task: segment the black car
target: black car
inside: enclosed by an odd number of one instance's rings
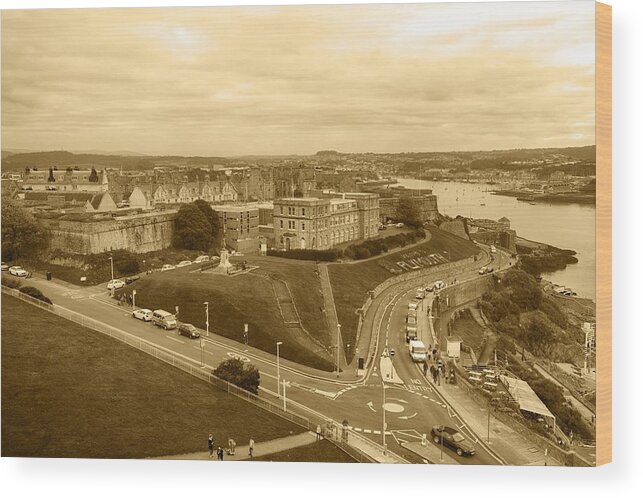
[[[200,336],[200,334],[196,328],[192,324],[186,323],[181,323],[178,328],[178,334],[193,339],[198,339]]]
[[[433,441],[438,445],[443,444],[443,446],[450,448],[456,452],[458,456],[470,456],[475,455],[476,451],[473,445],[459,432],[456,429],[444,426],[437,425],[433,427],[431,432]]]
[[[138,276],[130,276],[132,277],[128,277],[125,279],[125,283],[128,285],[138,280],[139,280],[140,277]]]

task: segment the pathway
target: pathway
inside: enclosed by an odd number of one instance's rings
[[[300,434],[275,439],[263,442],[255,442],[253,456],[259,457],[288,450],[294,448],[311,444],[316,441],[316,435],[312,432],[308,431]],[[210,460],[208,451],[202,451],[191,453],[158,457],[154,459],[171,460]],[[250,460],[248,445],[236,447],[235,455],[224,455],[224,461],[229,460],[235,461]],[[225,443],[227,448],[227,440]],[[216,453],[214,458],[216,461]]]
[[[324,305],[332,348],[340,347],[340,359],[339,357],[340,368],[345,370],[347,366],[344,351],[341,335],[337,333],[337,329],[339,323],[335,306],[333,293],[328,270],[328,264],[318,264],[319,273]],[[334,355],[338,354],[335,350]]]

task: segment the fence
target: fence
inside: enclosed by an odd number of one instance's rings
[[[55,304],[51,305],[3,285],[2,292],[37,306],[63,318],[113,338],[152,356],[189,374],[213,385],[219,389],[233,395],[310,431],[315,432],[317,425],[334,429],[325,431],[329,440],[360,463],[367,462],[377,462],[376,458],[348,443],[349,437],[343,438],[346,429],[336,422],[325,418],[319,415],[313,415],[308,418],[286,410],[281,406],[215,376],[206,369],[202,368],[199,363],[193,360],[98,321]],[[350,438],[372,447],[374,451],[383,452],[377,444],[350,431]],[[308,410],[302,405],[289,401],[289,405],[298,405],[301,409]]]

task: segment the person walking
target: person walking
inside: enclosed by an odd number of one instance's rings
[[[224,453],[223,449],[219,446],[217,449],[217,458],[219,461],[223,461],[224,457]]]
[[[423,372],[425,377],[427,376],[428,366],[426,359],[423,363]]]
[[[318,424],[316,428],[316,440],[319,441],[322,439],[322,430],[320,425]]]
[[[209,434],[208,438],[208,442],[209,458],[213,458],[214,448],[214,439],[212,434]]]
[[[235,455],[236,443],[234,439],[230,438],[229,439],[228,441],[229,445],[229,454],[231,455]]]
[[[253,456],[254,448],[254,440],[251,438],[250,437],[249,444],[249,455],[252,459]]]
[[[436,370],[434,365],[431,365],[430,370],[431,376],[434,382],[435,384],[436,382]]]

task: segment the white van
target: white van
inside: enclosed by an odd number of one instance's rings
[[[164,310],[155,310],[152,315],[152,321],[154,325],[163,328],[167,330],[173,329],[177,327],[177,321],[174,315]]]
[[[421,363],[426,361],[427,355],[427,351],[426,347],[422,341],[414,340],[409,341],[409,352],[411,357],[414,362]]]

